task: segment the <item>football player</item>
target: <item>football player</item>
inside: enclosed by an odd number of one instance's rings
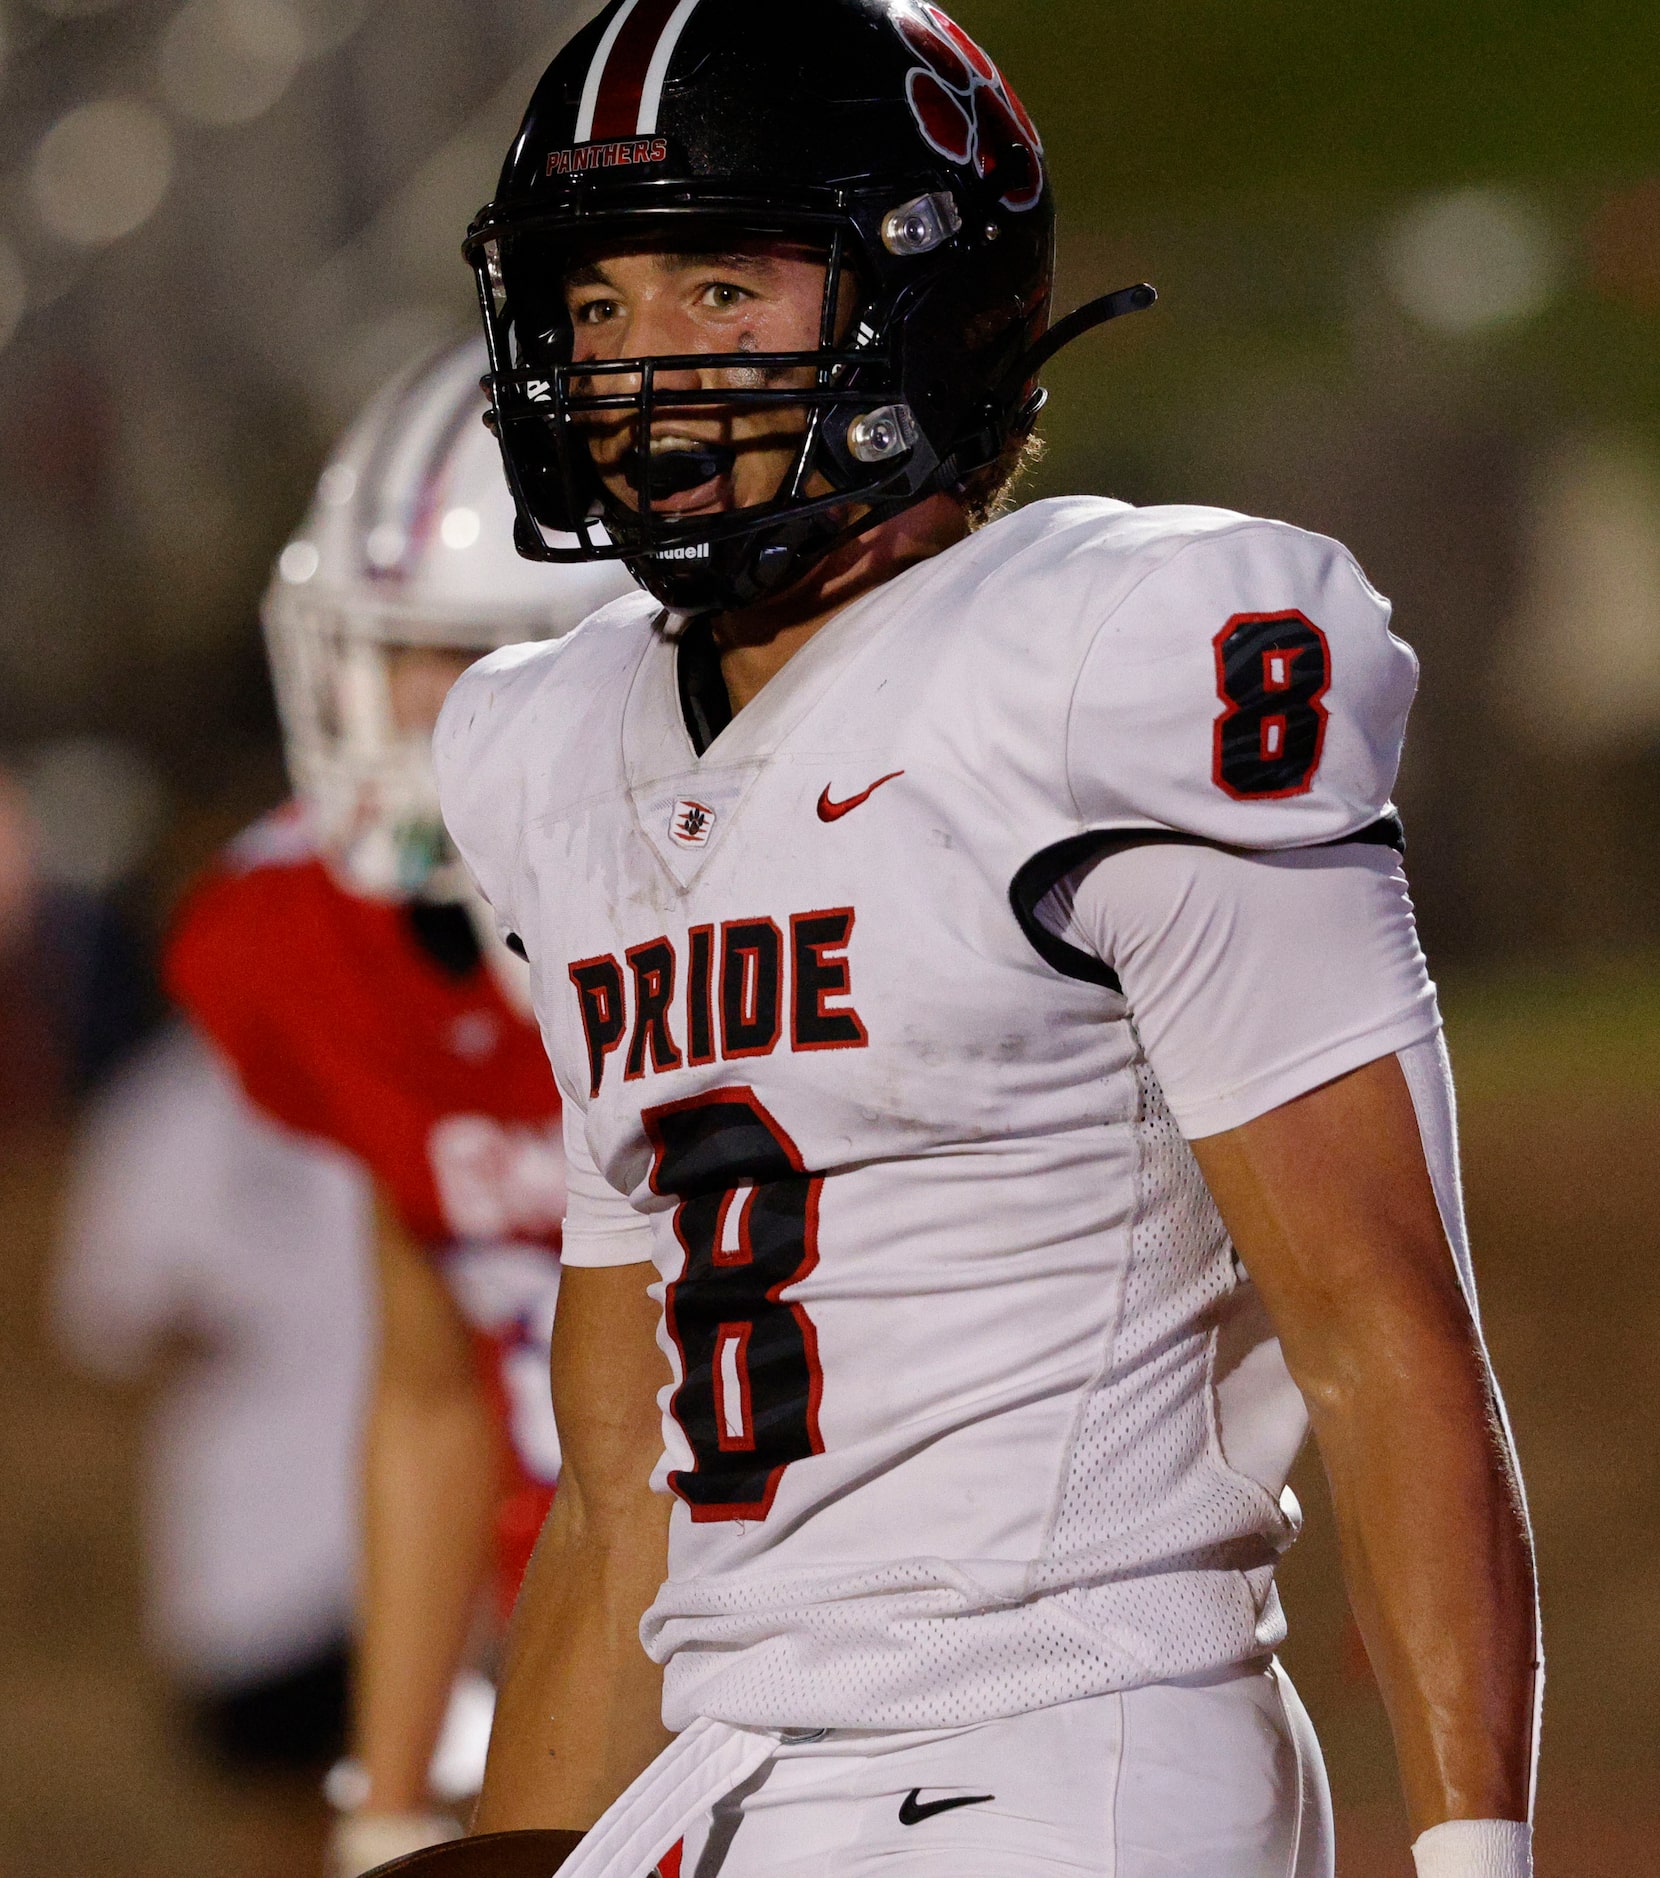
[[[553,1382],[568,1471],[519,1608],[479,1827],[588,1830],[566,1872],[637,1878],[661,1858],[700,1878],[1077,1873],[1243,1878],[1331,1872],[1330,1814],[1317,1743],[1274,1653],[1285,1631],[1273,1573],[1300,1520],[1285,1478],[1311,1420],[1333,1488],[1351,1598],[1390,1712],[1422,1878],[1517,1878],[1528,1870],[1539,1656],[1530,1540],[1513,1452],[1479,1332],[1459,1204],[1450,1084],[1389,802],[1417,666],[1356,562],[1333,540],[1221,510],[1068,498],[995,514],[1040,410],[1039,369],[1062,342],[1153,297],[1129,288],[1050,328],[1053,210],[1040,134],[994,63],[937,6],[907,0],[613,0],[549,68],[470,245],[491,343],[493,406],[529,552],[623,556],[646,588],[561,642],[492,656],[451,692],[435,740],[446,821],[512,943],[525,949],[564,1108],[570,1194]]]
[[[282,555],[263,610],[296,801],[244,834],[188,901],[171,942],[167,969],[176,1000],[230,1061],[254,1100],[283,1123],[347,1149],[376,1179],[381,1343],[365,1442],[361,1634],[354,1668],[355,1736],[363,1803],[339,1824],[333,1858],[342,1878],[459,1830],[433,1808],[427,1775],[452,1685],[472,1633],[494,1538],[500,1606],[509,1608],[557,1478],[558,1446],[545,1378],[564,1194],[558,1098],[528,1007],[521,964],[498,944],[457,864],[438,815],[429,741],[437,709],[454,676],[490,647],[556,634],[633,582],[614,563],[550,576],[513,552],[513,516],[494,442],[481,425],[483,348],[476,340],[423,363],[376,400],[324,469],[310,517]]]

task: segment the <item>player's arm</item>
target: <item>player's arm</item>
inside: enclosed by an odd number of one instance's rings
[[[1405,877],[1391,850],[1364,842],[1278,854],[1236,853],[1201,843],[1149,843],[1109,852],[1072,883],[1068,932],[1116,970],[1149,1061],[1274,1322],[1289,1367],[1306,1400],[1336,1501],[1350,1593],[1395,1729],[1408,1805],[1419,1830],[1438,1828],[1419,1870],[1510,1878],[1527,1870],[1537,1636],[1531,1551],[1517,1468],[1477,1326],[1459,1202],[1454,1119],[1433,991],[1418,944]],[[1516,1823],[1446,1828],[1444,1821]],[[1498,1846],[1506,1862],[1480,1862]]]
[[[665,1576],[669,1501],[651,1492],[649,1480],[663,1446],[657,1396],[669,1373],[655,1338],[660,1309],[647,1293],[654,1269],[637,1263],[565,1269],[553,1338],[552,1384],[563,1457],[560,1491],[536,1549],[513,1618],[484,1790],[474,1823],[479,1832],[538,1827],[586,1830],[670,1739],[660,1721],[661,1671],[643,1652],[638,1624]]]
[[[669,1502],[649,1489],[663,1445],[658,1392],[671,1378],[656,1340],[661,1308],[650,1298],[652,1229],[595,1165],[577,1087],[562,1085],[568,1189],[561,1289],[553,1336],[551,1377],[562,1455],[560,1489],[527,1573],[511,1625],[484,1789],[474,1822],[477,1832],[541,1827],[586,1830],[658,1753],[669,1738],[661,1723],[661,1671],[644,1653],[638,1625],[666,1575]],[[544,769],[549,729],[537,722],[538,666],[565,655],[556,645],[500,652],[472,667],[450,692],[433,740],[445,823],[502,927],[536,943],[536,928],[515,906],[527,776]]]
[[[501,1479],[500,1440],[465,1323],[433,1262],[383,1201],[377,1206],[376,1233],[380,1344],[364,1443],[362,1621],[354,1673],[355,1746],[369,1781],[363,1816],[414,1815],[427,1810],[429,1766],[489,1565]]]
[[[1392,1724],[1407,1802],[1416,1832],[1453,1820],[1526,1820],[1529,1815],[1537,1612],[1531,1548],[1515,1462],[1470,1304],[1460,1283],[1428,1170],[1414,1104],[1397,1058],[1391,1054],[1228,1131],[1193,1142],[1194,1151],[1240,1255],[1264,1298],[1304,1398],[1332,1489],[1350,1597]]]

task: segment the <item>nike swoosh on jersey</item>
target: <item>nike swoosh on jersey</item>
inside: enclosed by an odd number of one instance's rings
[[[817,815],[822,822],[831,823],[850,813],[867,801],[882,786],[904,775],[904,771],[891,773],[878,779],[863,791],[841,802],[833,802],[827,785],[817,802]]]
[[[902,1826],[913,1826],[937,1815],[961,1808],[990,1802],[996,1798],[993,1794],[951,1797],[937,1802],[920,1803],[920,1788],[914,1788],[904,1797],[899,1810],[899,1818]]]

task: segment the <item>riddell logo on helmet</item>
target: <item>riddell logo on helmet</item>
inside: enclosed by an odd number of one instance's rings
[[[668,145],[664,138],[639,138],[610,142],[594,143],[551,151],[547,158],[546,175],[573,175],[604,168],[655,164],[667,161]]]

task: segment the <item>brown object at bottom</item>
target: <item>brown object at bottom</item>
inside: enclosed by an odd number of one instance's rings
[[[531,1830],[482,1835],[456,1840],[413,1854],[377,1868],[368,1878],[550,1878],[579,1844],[582,1834],[569,1831]]]

